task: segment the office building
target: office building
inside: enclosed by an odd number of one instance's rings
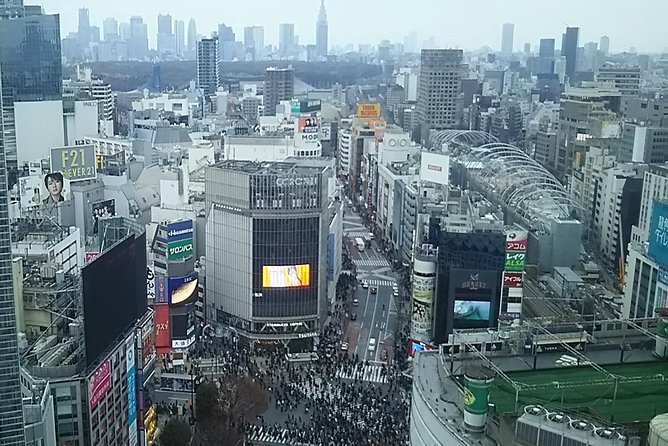
[[[175,53],[177,56],[181,56],[185,54],[186,50],[185,31],[185,22],[181,20],[174,20],[174,33],[175,49]]]
[[[608,56],[610,48],[610,38],[607,36],[602,36],[600,39],[599,48],[601,52],[602,52],[604,56]]]
[[[279,341],[290,351],[311,351],[327,314],[327,259],[330,218],[336,213],[329,205],[328,184],[334,179],[331,162],[307,161],[265,162],[225,161],[206,169],[206,272],[207,319],[212,324],[237,335],[242,343],[253,344]]]
[[[514,31],[514,24],[509,23],[505,23],[502,27],[502,31],[501,52],[502,54],[507,56],[512,55],[513,51]]]
[[[296,43],[295,42],[295,35],[294,24],[279,24],[279,52],[282,57],[286,57],[291,56],[294,51]]]
[[[640,91],[641,71],[639,66],[631,67],[621,67],[609,65],[599,67],[596,76],[596,80],[599,82],[611,82],[617,87],[623,96],[629,96],[636,97],[640,95]]]
[[[265,74],[265,80],[263,96],[264,96],[264,116],[276,116],[276,106],[282,101],[292,100],[294,93],[294,72],[292,68],[285,68],[267,67]]]
[[[579,38],[579,28],[575,27],[568,27],[562,37],[561,54],[566,60],[566,69],[565,73],[568,77],[570,82],[572,82],[576,71],[577,63],[577,58]]]
[[[196,53],[197,49],[197,44],[198,40],[196,22],[194,18],[191,18],[188,25],[187,44],[187,48],[189,52]]]
[[[328,22],[327,15],[325,7],[325,2],[322,0],[318,17],[316,25],[316,54],[318,58],[326,57],[328,53]]]
[[[264,57],[264,27],[260,26],[252,26],[244,28],[244,45],[247,55],[250,55],[251,60],[262,60]],[[219,40],[221,37],[219,34]]]
[[[103,22],[103,40],[109,42],[119,41],[119,30],[118,21],[114,18],[106,18]]]
[[[142,61],[148,56],[148,34],[147,25],[143,22],[143,18],[139,16],[132,16],[130,20],[130,36],[127,43],[128,47],[128,58]]]
[[[3,322],[0,327],[0,390],[0,437],[7,446],[24,446],[24,422],[22,404],[22,398],[19,382],[19,357],[14,293],[12,277],[12,259],[9,217],[8,176],[4,146],[4,135],[0,134],[0,272],[0,317]],[[3,117],[0,113],[0,128],[2,128]],[[0,75],[5,67],[0,63]],[[0,87],[4,78],[0,76]],[[0,107],[3,99],[0,95]]]
[[[544,58],[554,58],[555,54],[555,39],[540,39],[539,50],[539,57]]]
[[[223,24],[218,25],[219,52],[220,52],[221,61],[233,61],[237,56],[239,42],[236,42],[236,37],[232,28]]]
[[[421,127],[421,137],[424,144],[428,139],[430,130],[456,129],[460,123],[462,112],[461,83],[466,68],[463,64],[463,51],[450,49],[424,49],[421,53],[421,62],[418,91],[418,121]]]
[[[172,16],[168,15],[159,14],[157,18],[157,24],[158,30],[156,39],[157,41],[157,50],[159,56],[172,55],[175,53],[175,43],[174,38]]]
[[[197,42],[196,62],[197,68],[197,72],[196,87],[201,90],[207,95],[213,95],[217,90],[220,85],[219,60],[219,43],[217,38],[206,38]]]

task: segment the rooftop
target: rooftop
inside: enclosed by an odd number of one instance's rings
[[[306,161],[302,162],[293,161],[273,162],[239,161],[237,160],[227,160],[218,163],[211,167],[216,169],[225,170],[257,175],[295,175],[316,174],[323,171],[324,166],[320,166],[316,163],[312,164]]]

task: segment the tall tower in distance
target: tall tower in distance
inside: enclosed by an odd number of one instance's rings
[[[566,32],[563,34],[562,39],[561,55],[566,58],[566,74],[572,82],[576,70],[577,62],[577,56],[579,36],[579,28],[575,27],[567,27]]]
[[[207,95],[214,95],[220,85],[220,80],[219,63],[220,59],[219,52],[219,42],[217,37],[213,38],[206,38],[197,42],[196,60],[197,78],[196,86],[200,89]]]
[[[599,49],[605,54],[603,55],[608,56],[609,52],[610,42],[610,38],[607,36],[603,36],[600,38]]]
[[[264,97],[265,116],[275,116],[277,105],[282,101],[291,100],[294,95],[294,74],[292,66],[285,68],[267,67],[265,74],[265,81],[263,97]]]
[[[513,51],[514,29],[514,24],[508,23],[504,23],[502,29],[502,35],[501,50],[502,54],[507,56],[512,55]]]
[[[195,52],[197,48],[197,30],[195,18],[191,18],[188,25],[187,42],[187,47],[188,51]]]
[[[4,143],[4,132],[0,132],[0,282],[0,421],[0,440],[3,445],[12,446],[25,446],[24,431],[24,423],[21,392],[20,387],[20,367],[12,274],[12,257],[10,241],[8,182]],[[0,112],[0,129],[3,128],[3,118]],[[0,110],[2,110],[2,95],[0,95]],[[0,92],[2,87],[1,74],[0,76]]]
[[[324,0],[322,0],[320,9],[316,25],[316,52],[318,57],[326,57],[328,53],[328,22],[327,15],[325,7]]]

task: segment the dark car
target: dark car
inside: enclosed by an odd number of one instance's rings
[[[386,349],[382,349],[380,357],[381,362],[382,361],[386,361],[388,356],[387,351]]]
[[[371,287],[370,292],[372,294],[376,294],[378,292],[378,288],[376,287]]]
[[[356,312],[352,312],[350,316],[350,320],[353,321],[357,320],[357,314]]]

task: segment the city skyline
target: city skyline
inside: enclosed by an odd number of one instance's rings
[[[540,16],[534,13],[535,4],[527,0],[507,0],[502,3],[482,0],[464,2],[457,0],[424,0],[421,9],[406,9],[397,14],[380,14],[381,9],[387,9],[387,2],[372,0],[361,3],[350,0],[325,2],[329,21],[329,33],[330,47],[363,44],[377,45],[382,39],[403,43],[404,36],[419,28],[418,45],[433,35],[437,46],[473,50],[486,46],[500,51],[502,23],[515,24],[514,46],[517,51],[528,41],[534,49],[540,38],[555,38],[559,47],[563,30],[568,26],[581,28],[579,46],[589,41],[598,42],[602,35],[610,36],[612,52],[628,51],[630,47],[636,47],[638,51],[654,53],[664,51],[666,47],[665,39],[660,35],[662,17],[668,14],[668,4],[659,0],[640,0],[637,7],[630,10],[611,10],[604,0],[592,0],[586,4],[573,0],[542,4]],[[157,14],[171,14],[174,19],[188,21],[191,17],[196,20],[199,35],[208,36],[222,23],[232,26],[239,41],[244,27],[255,25],[264,26],[266,44],[278,45],[279,23],[294,23],[300,44],[315,44],[316,22],[321,1],[317,0],[292,0],[293,7],[287,8],[266,0],[255,0],[252,7],[227,8],[219,14],[215,14],[216,4],[209,0],[197,0],[198,8],[188,8],[188,14],[183,14],[181,3],[174,0],[163,0],[161,7],[122,0],[89,6],[80,0],[42,0],[46,13],[57,13],[61,15],[62,37],[77,30],[78,8],[85,6],[90,8],[91,25],[100,26],[105,18],[114,17],[120,22],[128,22],[131,15],[141,15],[148,26],[149,46],[156,47]],[[488,18],[479,20],[480,26],[471,33],[471,20],[462,20],[462,17],[478,17],[482,9]],[[294,10],[304,11],[295,17]]]

